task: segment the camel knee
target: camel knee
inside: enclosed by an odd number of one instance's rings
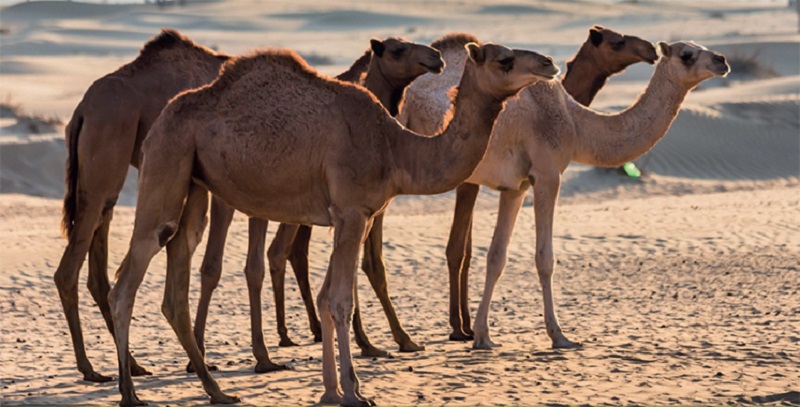
[[[351,324],[355,308],[352,297],[346,298],[335,296],[331,298],[330,297],[328,305],[334,322],[338,324]]]
[[[55,273],[53,277],[56,286],[63,299],[65,294],[75,292],[77,291],[78,281],[78,273],[75,272],[71,273],[64,270],[65,268],[59,267]]]

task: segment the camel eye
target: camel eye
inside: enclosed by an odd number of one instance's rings
[[[501,66],[504,72],[509,72],[513,67],[514,61],[514,57],[508,57],[498,61],[498,62]]]
[[[403,48],[397,48],[390,52],[396,58],[398,58],[402,56],[405,51],[405,49]]]
[[[693,64],[694,62],[694,58],[693,54],[689,52],[685,52],[680,55],[680,57],[684,64],[688,66]]]

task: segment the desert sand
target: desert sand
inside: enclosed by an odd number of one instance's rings
[[[555,220],[556,302],[566,335],[585,344],[579,350],[552,350],[544,329],[541,294],[534,266],[532,199],[523,206],[510,247],[508,266],[497,287],[490,317],[493,339],[504,346],[493,351],[471,351],[471,342],[448,342],[446,241],[452,216],[453,193],[429,197],[397,197],[385,220],[385,253],[391,294],[405,327],[427,350],[386,359],[355,358],[364,393],[383,405],[679,405],[800,404],[800,70],[800,41],[796,14],[783,2],[585,2],[396,1],[267,2],[220,0],[159,9],[156,5],[59,2],[20,3],[0,10],[0,204],[0,404],[117,404],[117,383],[94,384],[80,381],[64,316],[52,277],[66,243],[59,231],[64,159],[63,125],[91,82],[134,58],[140,46],[162,27],[177,28],[198,42],[235,55],[268,45],[294,48],[325,74],[341,73],[366,48],[369,38],[396,35],[426,43],[452,30],[470,31],[481,39],[550,54],[561,64],[573,55],[594,23],[653,41],[694,40],[728,56],[734,72],[727,78],[713,80],[691,93],[666,138],[637,163],[646,177],[632,180],[613,171],[572,164],[567,171]],[[247,242],[247,218],[237,213],[228,240],[222,280],[213,300],[206,337],[209,363],[218,365],[220,386],[254,405],[309,405],[322,395],[321,346],[313,343],[293,277],[287,279],[288,326],[299,347],[278,349],[269,281],[264,285],[265,333],[272,359],[293,369],[259,376],[252,372],[247,294],[243,272]],[[196,376],[185,372],[186,356],[160,311],[166,255],[156,256],[137,298],[131,337],[132,352],[155,375],[135,380],[140,398],[153,404],[199,405],[209,402]],[[81,317],[90,359],[100,373],[117,375],[114,343],[86,288],[86,270],[81,273]],[[483,191],[476,207],[470,289],[473,317],[482,293],[486,256],[496,216],[497,192]],[[592,107],[616,112],[633,102],[653,71],[641,63],[609,81]],[[134,219],[135,171],[131,171],[110,231],[110,274],[115,271],[126,251]],[[373,344],[394,351],[395,347],[379,305],[362,275],[359,286],[365,322]],[[317,227],[311,246],[312,285],[320,287],[331,248],[331,231]],[[200,286],[196,270],[205,247],[202,243],[195,257],[191,306],[195,308]]]

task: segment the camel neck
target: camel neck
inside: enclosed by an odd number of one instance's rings
[[[410,85],[411,81],[401,80],[390,80],[383,71],[380,64],[377,60],[377,58],[373,58],[364,80],[364,85],[371,93],[377,97],[380,102],[389,112],[392,117],[396,117],[401,108],[406,88]]]
[[[336,76],[336,79],[351,83],[359,83],[362,77],[369,67],[372,57],[372,51],[369,49],[358,59],[354,62],[348,70]]]
[[[395,142],[392,148],[398,170],[398,194],[437,194],[453,189],[470,176],[483,157],[487,148],[494,123],[503,108],[503,100],[492,96],[479,89],[470,64],[468,64],[462,77],[455,100],[453,118],[444,130],[432,138],[405,131],[401,136],[394,138]]]
[[[586,48],[593,45],[584,44],[574,58],[567,62],[567,71],[562,81],[563,86],[566,90],[576,101],[585,106],[589,106],[600,89],[604,87],[608,79],[613,73],[600,68],[601,65],[592,52]]]
[[[657,65],[654,73],[646,89],[632,106],[622,112],[614,114],[599,113],[574,104],[570,105],[577,127],[577,142],[572,161],[599,166],[617,166],[640,157],[652,148],[667,132],[677,115],[681,105],[692,86],[686,86],[672,69],[668,61],[664,60]]]

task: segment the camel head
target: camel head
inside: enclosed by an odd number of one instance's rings
[[[467,67],[472,69],[476,73],[477,84],[483,91],[496,97],[503,99],[515,94],[525,87],[540,81],[554,79],[559,72],[559,68],[555,66],[551,57],[534,52],[525,50],[511,49],[504,46],[490,43],[479,45],[475,43],[469,43],[465,46],[468,52],[468,60]]]
[[[592,45],[585,47],[591,53],[599,68],[610,74],[620,72],[630,65],[640,62],[646,62],[653,65],[658,59],[655,47],[652,43],[636,36],[624,35],[596,24],[589,32],[587,43]]]
[[[423,74],[430,72],[438,74],[442,72],[445,64],[439,51],[431,47],[394,37],[390,37],[382,41],[375,39],[371,39],[371,46],[374,62],[379,64],[380,72],[391,82],[407,84]]]
[[[658,44],[662,55],[660,64],[668,64],[672,71],[676,73],[684,85],[691,88],[703,81],[715,77],[724,77],[730,72],[730,68],[724,56],[693,42],[687,42],[682,41],[669,44],[662,42]]]

